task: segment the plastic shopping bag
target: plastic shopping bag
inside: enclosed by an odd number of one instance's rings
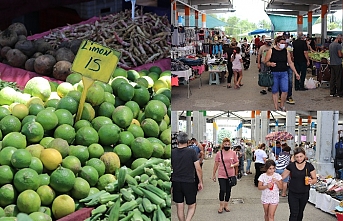
[[[305,80],[304,84],[305,88],[310,89],[315,89],[317,86],[317,81],[315,80],[311,77],[312,78],[306,79]]]

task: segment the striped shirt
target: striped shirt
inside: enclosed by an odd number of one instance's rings
[[[276,169],[279,170],[284,170],[286,168],[290,161],[290,154],[287,152],[284,151],[280,153],[279,156],[278,160],[276,162]]]

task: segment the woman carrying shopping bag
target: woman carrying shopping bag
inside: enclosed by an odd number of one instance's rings
[[[229,200],[231,195],[231,190],[232,186],[236,185],[237,181],[235,174],[235,166],[239,166],[239,161],[237,157],[236,152],[231,149],[231,143],[229,138],[224,138],[222,142],[221,149],[217,152],[214,163],[212,180],[216,183],[216,173],[218,169],[218,180],[220,188],[219,196],[220,204],[219,208],[218,213],[222,213],[223,211],[230,212],[228,205]]]

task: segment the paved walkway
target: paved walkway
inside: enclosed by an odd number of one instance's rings
[[[231,213],[224,212],[218,215],[217,211],[219,207],[219,201],[218,197],[219,189],[218,183],[211,180],[214,158],[210,158],[205,161],[203,166],[204,188],[197,196],[197,206],[195,214],[193,218],[194,221],[210,221],[214,220],[233,221],[264,221],[264,214],[262,205],[260,201],[261,191],[256,188],[253,184],[253,178],[254,174],[243,177],[233,189],[229,206]],[[308,203],[305,209],[304,217],[303,221],[334,221],[338,219],[334,216],[316,208],[310,203]],[[275,221],[288,221],[289,213],[287,198],[280,197],[280,202],[276,211]],[[172,220],[177,221],[176,209],[175,205],[172,205]],[[235,204],[232,202],[239,199],[243,199],[244,204]],[[252,170],[253,174],[254,170]]]
[[[243,72],[243,81],[244,85],[240,89],[226,88],[226,83],[223,82],[219,85],[209,85],[209,72],[204,72],[201,77],[202,81],[202,85],[199,89],[199,78],[190,81],[190,86],[192,94],[188,100],[187,98],[187,85],[181,85],[178,87],[173,87],[172,90],[173,110],[273,110],[274,108],[272,100],[272,96],[269,91],[267,95],[263,95],[259,93],[262,88],[257,85],[258,77],[258,70],[255,61],[256,56],[252,54],[250,68]],[[337,110],[342,109],[342,98],[332,97],[329,96],[329,87],[324,87],[306,91],[293,91],[293,99],[296,101],[295,105],[286,104],[286,110]],[[308,79],[312,76],[312,72],[309,71],[306,78]]]

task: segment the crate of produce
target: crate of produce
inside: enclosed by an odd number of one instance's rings
[[[122,1],[101,0],[93,0],[95,1],[91,1],[75,4],[65,6],[76,10],[81,18],[87,19],[96,16],[104,16],[110,14],[116,13],[122,10]]]

